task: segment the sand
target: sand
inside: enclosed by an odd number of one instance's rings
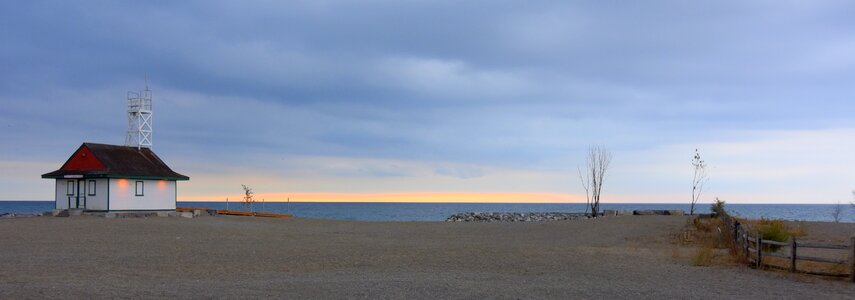
[[[227,216],[192,218],[109,219],[84,216],[67,218],[44,217],[0,220],[0,299],[33,298],[334,298],[461,299],[484,298],[517,299],[619,298],[795,298],[838,299],[855,297],[855,284],[800,275],[755,270],[739,265],[696,267],[689,264],[689,249],[676,248],[670,236],[681,231],[688,219],[674,216],[625,216],[591,220],[525,223],[361,222],[302,219],[275,219]]]

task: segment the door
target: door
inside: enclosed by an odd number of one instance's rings
[[[78,179],[76,182],[76,193],[74,201],[72,201],[73,206],[69,206],[72,208],[77,208],[84,209],[86,205],[86,185],[84,179]]]

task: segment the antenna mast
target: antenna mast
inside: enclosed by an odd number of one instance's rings
[[[128,120],[128,126],[125,144],[127,146],[134,146],[140,149],[144,147],[149,149],[152,145],[152,95],[148,85],[146,73],[145,84],[145,90],[138,92],[129,91],[127,94],[128,106],[127,114]]]

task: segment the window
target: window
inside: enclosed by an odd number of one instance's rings
[[[136,181],[136,185],[135,194],[137,196],[144,196],[144,182],[142,181]]]
[[[87,192],[88,196],[95,196],[96,194],[96,181],[94,180],[89,180],[88,183],[87,188]]]
[[[74,195],[74,181],[70,180],[68,181],[67,182],[67,195],[69,196]]]

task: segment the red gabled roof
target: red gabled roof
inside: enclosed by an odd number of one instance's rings
[[[60,169],[60,170],[71,171],[106,171],[106,167],[84,144],[72,155]]]
[[[143,148],[91,143],[83,143],[60,169],[49,173],[43,174],[41,178],[62,178],[68,175],[81,175],[88,178],[100,177],[107,178],[134,178],[180,180],[189,180],[189,177],[173,171],[149,148]]]

